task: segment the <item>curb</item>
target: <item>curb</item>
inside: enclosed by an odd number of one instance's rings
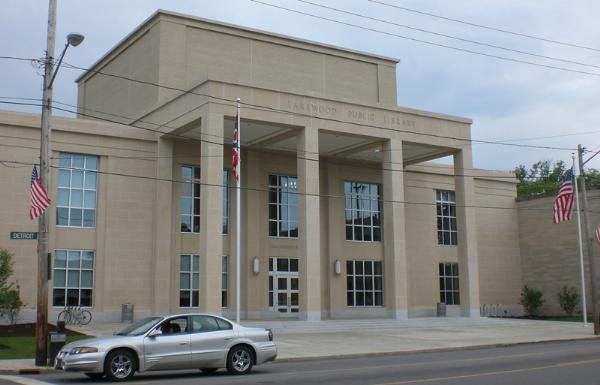
[[[416,350],[393,351],[385,352],[359,353],[353,353],[333,355],[328,355],[304,357],[298,357],[278,358],[273,362],[280,363],[307,362],[321,360],[332,360],[356,358],[385,356],[396,355],[404,355],[424,353],[433,353],[459,351],[464,351],[482,349],[487,349],[525,345],[534,345],[561,342],[588,341],[598,340],[600,336],[592,336],[588,337],[536,341],[474,345],[458,347],[442,348],[435,348]],[[0,375],[29,375],[55,373],[60,371],[51,367],[38,367],[34,368],[10,369],[0,369]]]
[[[415,350],[394,351],[384,352],[360,353],[353,353],[333,355],[328,355],[304,357],[298,357],[276,358],[274,362],[281,363],[295,362],[312,361],[329,359],[333,360],[340,359],[386,356],[395,355],[403,355],[425,353],[434,353],[458,351],[464,351],[482,349],[487,349],[525,345],[533,345],[551,343],[599,340],[600,336],[590,336],[590,337],[559,339],[536,341],[519,342],[509,343],[501,343],[478,345],[472,345],[459,347],[439,348],[435,348]]]
[[[38,367],[34,368],[11,369],[0,369],[0,375],[32,375],[52,373],[56,372],[56,369],[49,367],[43,367],[37,368]]]

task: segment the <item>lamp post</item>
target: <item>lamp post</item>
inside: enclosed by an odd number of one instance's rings
[[[50,167],[49,163],[51,151],[50,147],[51,133],[50,123],[52,111],[52,86],[63,58],[69,46],[78,46],[84,39],[83,35],[72,33],[67,36],[67,41],[56,66],[54,66],[54,59],[56,16],[56,0],[50,0],[49,7],[47,46],[45,57],[43,100],[41,123],[40,152],[40,178],[47,191],[50,191]],[[48,362],[47,347],[48,325],[48,281],[50,269],[48,247],[48,234],[49,224],[47,209],[38,219],[38,243],[37,247],[38,257],[36,333],[36,349],[35,362],[36,366],[46,366]]]

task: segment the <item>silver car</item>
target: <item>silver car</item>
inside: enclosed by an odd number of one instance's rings
[[[54,364],[55,368],[67,371],[76,371],[85,373],[88,377],[97,378],[104,376],[113,381],[122,381],[130,379],[136,371],[184,369],[198,368],[205,372],[212,372],[224,367],[232,374],[244,374],[249,372],[253,366],[274,360],[278,352],[270,330],[259,328],[247,328],[220,317],[207,314],[180,314],[167,316],[146,318],[109,337],[103,337],[81,340],[65,345],[58,354]]]

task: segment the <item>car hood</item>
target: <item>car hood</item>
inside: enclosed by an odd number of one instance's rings
[[[129,341],[130,342],[139,337],[135,336],[99,336],[90,338],[78,340],[65,345],[61,350],[68,350],[77,347],[96,347],[100,348],[117,344],[123,345],[123,344],[127,345]]]

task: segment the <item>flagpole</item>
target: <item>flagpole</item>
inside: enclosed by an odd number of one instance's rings
[[[584,327],[587,327],[587,315],[586,300],[585,281],[585,277],[583,256],[582,245],[581,226],[580,213],[578,191],[578,185],[576,176],[575,171],[575,156],[573,155],[572,177],[574,182],[575,196],[576,205],[577,225],[578,249],[579,254],[580,270],[581,292],[581,304],[583,324]]]
[[[241,282],[240,278],[241,262],[240,264],[241,256],[241,185],[242,181],[241,172],[241,135],[240,112],[240,98],[237,98],[237,131],[238,173],[236,195],[236,322],[240,324],[240,288]]]

